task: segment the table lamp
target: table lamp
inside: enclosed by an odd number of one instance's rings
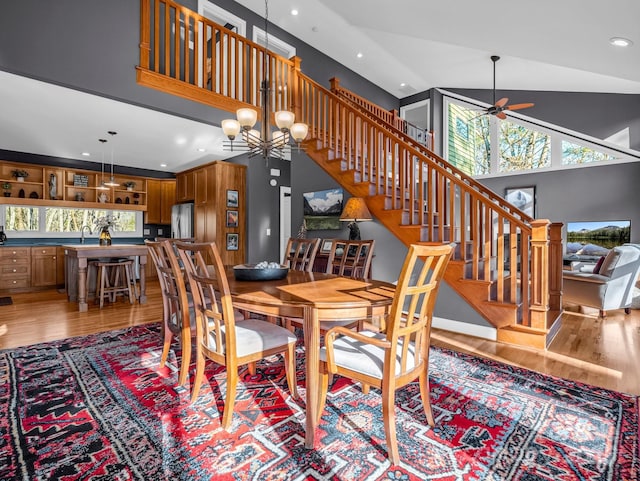
[[[340,221],[350,222],[348,225],[350,231],[349,236],[349,240],[361,240],[359,227],[358,227],[357,222],[364,221],[371,221],[372,217],[363,198],[356,197],[352,197],[348,199],[340,217]]]

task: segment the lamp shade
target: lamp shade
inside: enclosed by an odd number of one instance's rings
[[[221,121],[221,125],[223,132],[226,136],[232,140],[237,136],[240,131],[241,127],[240,123],[234,119],[226,119]]]
[[[356,197],[352,197],[348,199],[340,217],[340,221],[349,221],[354,222],[367,221],[371,221],[372,217],[363,198]]]
[[[258,112],[256,110],[249,108],[241,108],[236,111],[237,120],[242,128],[246,130],[250,129],[256,124]]]
[[[295,117],[293,113],[289,111],[282,110],[275,113],[275,122],[278,128],[284,131],[288,131],[294,123]]]
[[[294,123],[291,127],[290,131],[292,138],[298,143],[302,142],[307,136],[308,132],[308,125],[304,123]]]

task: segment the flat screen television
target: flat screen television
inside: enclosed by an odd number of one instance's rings
[[[596,262],[602,256],[606,255],[611,248],[630,242],[630,220],[623,221],[603,221],[571,222],[567,223],[566,240],[566,252],[564,257],[565,263],[573,261],[592,262]]]

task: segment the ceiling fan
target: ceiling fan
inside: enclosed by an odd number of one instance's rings
[[[505,111],[509,110],[510,111],[523,109],[533,107],[535,103],[524,103],[508,105],[508,98],[504,97],[496,101],[496,63],[501,57],[494,55],[490,57],[493,63],[493,105],[485,110],[487,114],[494,115],[502,120],[507,118]]]

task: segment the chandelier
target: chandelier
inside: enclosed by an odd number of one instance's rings
[[[259,113],[253,108],[241,108],[236,111],[236,119],[226,119],[221,122],[223,133],[229,138],[229,143],[224,145],[225,149],[232,151],[249,151],[249,157],[260,155],[266,159],[270,157],[283,158],[290,150],[292,143],[299,150],[308,133],[308,125],[304,123],[295,123],[295,116],[293,112],[284,110],[275,112],[274,117],[278,130],[272,131],[270,125],[270,91],[267,66],[267,60],[269,48],[268,23],[268,0],[265,0],[265,50],[262,61],[261,103],[262,107],[261,112],[262,116],[260,130],[254,129]],[[240,139],[235,140],[240,134]]]

